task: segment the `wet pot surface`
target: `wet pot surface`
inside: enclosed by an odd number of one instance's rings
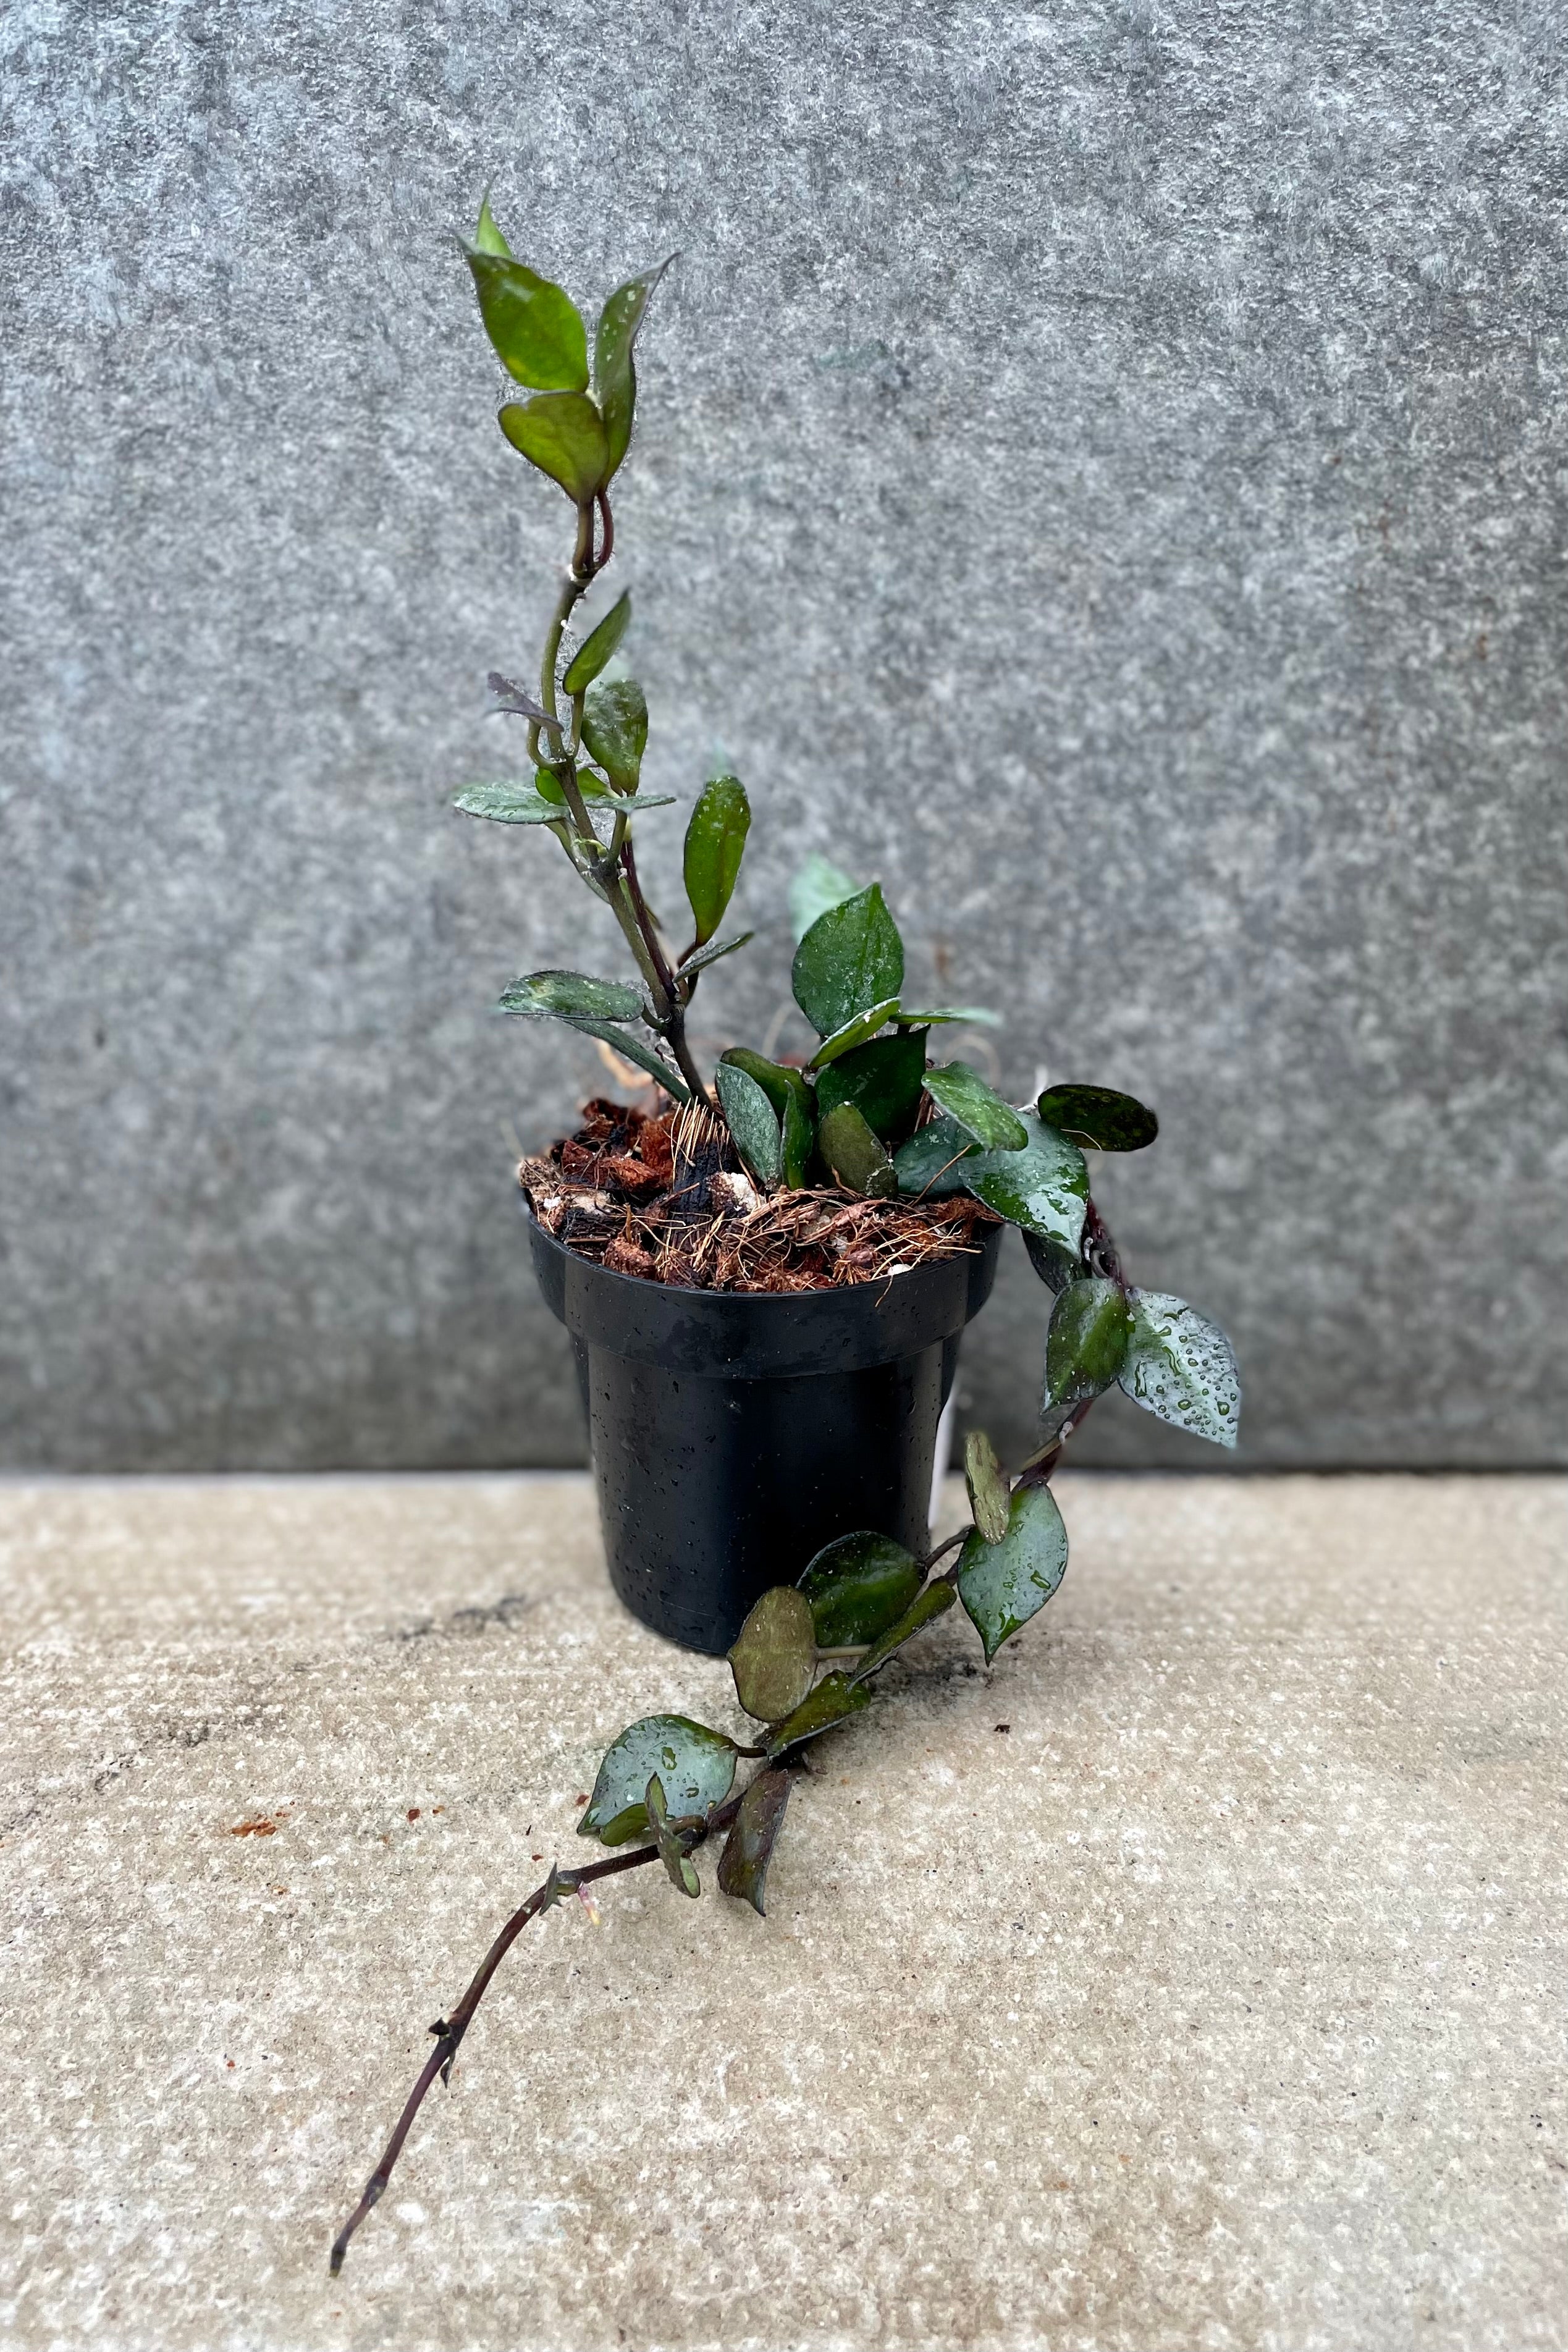
[[[690,1648],[722,1654],[763,1589],[796,1580],[813,1553],[838,1534],[868,1527],[924,1549],[938,1418],[953,1380],[961,1331],[990,1295],[1001,1228],[986,1229],[979,1249],[881,1282],[786,1296],[681,1290],[610,1272],[558,1243],[529,1219],[535,1268],[546,1301],[572,1335],[584,1403],[609,1571],[617,1594],[643,1622]]]

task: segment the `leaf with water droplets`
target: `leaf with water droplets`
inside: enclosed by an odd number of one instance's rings
[[[816,1665],[816,1640],[811,1605],[797,1589],[780,1586],[766,1590],[751,1610],[728,1656],[740,1705],[752,1717],[769,1723],[782,1720],[796,1708],[810,1689]]]
[[[916,1130],[896,1153],[894,1163],[901,1195],[937,1201],[966,1191],[968,1171],[983,1155],[971,1135],[950,1118],[940,1117]]]
[[[834,1539],[815,1555],[799,1580],[799,1590],[808,1602],[816,1644],[825,1649],[857,1647],[872,1642],[906,1609],[921,1584],[923,1572],[915,1558],[897,1540],[872,1530],[858,1530]]]
[[[822,1118],[817,1132],[818,1149],[837,1183],[849,1191],[869,1198],[889,1197],[897,1191],[898,1180],[891,1160],[861,1113],[850,1103],[840,1103]]]
[[[894,1011],[904,971],[904,944],[877,884],[823,911],[800,941],[792,965],[792,984],[796,1002],[821,1039],[836,1038],[872,1007],[886,1005],[885,1019]]]
[[[999,1215],[1047,1239],[1075,1256],[1079,1249],[1089,1192],[1088,1171],[1081,1151],[1055,1130],[1041,1124],[1034,1113],[1026,1111],[1018,1115],[1027,1139],[1024,1150],[987,1150],[963,1165],[966,1188]]]
[[[787,1769],[771,1769],[759,1775],[746,1789],[722,1853],[718,1872],[719,1888],[728,1895],[751,1902],[759,1916],[765,1916],[764,1895],[766,1874],[787,1804],[792,1777]]]
[[[1131,1292],[1132,1330],[1126,1360],[1118,1377],[1121,1387],[1140,1406],[1172,1424],[1230,1449],[1237,1441],[1240,1399],[1239,1370],[1232,1346],[1224,1330],[1184,1302],[1170,1294]]]
[[[1029,1141],[1029,1134],[1016,1112],[997,1095],[968,1065],[957,1061],[927,1072],[924,1087],[942,1111],[986,1150],[1020,1151]]]
[[[626,1021],[639,1016],[641,1002],[637,990],[627,985],[570,971],[542,970],[511,982],[500,1000],[502,1011],[525,1016]]]
[[[1133,1330],[1133,1315],[1121,1285],[1106,1277],[1092,1277],[1070,1282],[1057,1297],[1047,1335],[1044,1417],[1048,1433],[1054,1433],[1079,1405],[1100,1395],[1116,1381],[1126,1361]]]
[[[607,458],[605,478],[607,484],[623,461],[631,436],[636,391],[634,348],[649,300],[673,257],[621,285],[605,301],[598,323],[595,341],[595,385],[605,425]]]
[[[848,1049],[821,1068],[816,1083],[819,1112],[824,1115],[842,1102],[851,1102],[883,1142],[890,1146],[903,1141],[910,1134],[918,1109],[925,1074],[926,1037],[924,1030],[910,1030]]]
[[[596,683],[587,693],[583,716],[583,740],[592,757],[598,761],[617,793],[636,794],[647,736],[648,718],[644,691],[633,678]]]
[[[668,1798],[683,1813],[705,1814],[727,1796],[733,1780],[737,1745],[726,1737],[679,1715],[655,1715],[634,1723],[620,1734],[601,1760],[589,1804],[578,1825],[578,1832],[614,1846],[643,1832],[648,1826],[645,1790],[651,1773],[659,1774]]]
[[[959,1556],[956,1579],[959,1594],[982,1639],[988,1664],[1002,1643],[1031,1619],[1057,1591],[1067,1565],[1068,1541],[1060,1513],[1047,1486],[1025,1485],[1013,1491],[1006,1530],[1000,1542],[989,1545],[978,1531],[970,1536]]]
[[[701,945],[716,933],[733,893],[751,820],[748,796],[739,778],[724,773],[706,782],[693,809],[686,835],[683,874],[688,898],[694,916],[696,943]]]

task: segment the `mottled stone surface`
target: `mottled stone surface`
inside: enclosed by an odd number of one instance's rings
[[[5,19],[5,499],[1,607],[0,1447],[10,1461],[78,1467],[564,1463],[581,1444],[562,1342],[533,1296],[507,1189],[515,1146],[558,1132],[595,1066],[581,1041],[502,1026],[486,1009],[515,971],[609,958],[605,921],[566,888],[552,845],[452,816],[450,789],[501,763],[480,682],[536,644],[566,509],[507,451],[489,417],[498,382],[447,226],[469,218],[484,182],[526,251],[595,299],[626,268],[681,247],[647,339],[643,420],[618,514],[655,731],[649,782],[687,795],[720,751],[751,780],[759,814],[740,909],[760,940],[703,989],[705,1048],[766,1032],[784,996],[784,883],[808,846],[888,882],[921,983],[1006,1008],[996,1068],[1020,1092],[1040,1069],[1130,1085],[1162,1110],[1163,1143],[1104,1186],[1139,1275],[1203,1303],[1236,1332],[1248,1375],[1247,1456],[1257,1464],[1552,1463],[1564,1450],[1563,792],[1564,99],[1559,10],[1394,0],[1352,8],[843,4],[676,9],[577,0],[84,7],[17,0]],[[970,1350],[973,1404],[1016,1446],[1029,1423],[1043,1301],[1019,1276]],[[1189,1460],[1193,1448],[1121,1410],[1084,1432],[1090,1458]],[[658,893],[671,898],[679,812],[646,826]]]
[[[0,1954],[0,2341],[29,2347],[465,2347],[465,2352],[1528,2352],[1568,2344],[1564,2268],[1568,1481],[1071,1478],[1061,1488],[1075,1555],[1060,1595],[986,1676],[969,1631],[946,1618],[795,1790],[761,1920],[709,1889],[698,1907],[642,1873],[603,1888],[601,1926],[573,1910],[526,1931],[336,2284],[325,2251],[447,2011],[502,1916],[560,1856],[607,1738],[655,1706],[738,1726],[725,1669],[646,1635],[608,1598],[584,1482],[574,1478],[0,1486],[5,1584]]]

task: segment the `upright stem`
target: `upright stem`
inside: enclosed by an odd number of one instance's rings
[[[647,985],[657,1028],[665,1036],[682,1076],[698,1101],[710,1099],[687,1041],[683,1002],[637,877],[627,817],[619,813],[607,848],[597,835],[577,777],[584,697],[572,698],[572,729],[553,760],[542,760],[539,725],[532,723],[528,733],[531,757],[558,777],[584,862],[603,890]],[[606,500],[597,500],[603,526],[599,554],[595,557],[594,504],[579,508],[574,551],[546,635],[541,666],[541,704],[552,719],[559,716],[556,674],[564,628],[579,599],[610,559],[614,546],[613,521]],[[580,871],[579,857],[569,850]]]

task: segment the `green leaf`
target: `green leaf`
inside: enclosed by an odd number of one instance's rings
[[[795,1191],[805,1186],[816,1139],[816,1125],[804,1097],[792,1093],[787,1099],[783,1121],[784,1181],[786,1187]]]
[[[586,691],[616,653],[625,635],[632,615],[631,593],[626,589],[585,638],[566,669],[563,680],[563,691],[573,698]]]
[[[620,1844],[648,1828],[645,1790],[651,1773],[659,1774],[669,1801],[684,1813],[704,1814],[725,1799],[733,1781],[737,1745],[723,1735],[681,1716],[662,1714],[640,1719],[622,1732],[602,1759],[588,1807],[578,1824],[579,1835],[596,1836],[605,1844]]]
[[[1068,1559],[1068,1538],[1060,1514],[1047,1486],[1024,1485],[1012,1495],[1006,1530],[999,1542],[989,1544],[978,1530],[968,1538],[959,1556],[956,1580],[960,1598],[981,1636],[988,1664],[1000,1646],[1049,1600],[1059,1585]]]
[[[795,999],[820,1037],[832,1037],[868,1009],[897,998],[903,979],[904,953],[901,939],[884,901],[879,885],[874,884],[821,913],[798,944],[791,971]]]
[[[1009,1486],[989,1437],[984,1431],[970,1431],[965,1442],[964,1470],[966,1486],[975,1527],[986,1543],[994,1544],[1000,1542],[1006,1531],[1010,1504]]]
[[[858,1685],[879,1670],[895,1652],[921,1629],[952,1606],[957,1596],[952,1584],[945,1580],[937,1580],[920,1591],[901,1616],[879,1639],[854,1670],[850,1680]]]
[[[1054,1433],[1078,1404],[1100,1395],[1116,1381],[1126,1361],[1133,1330],[1133,1315],[1121,1286],[1107,1277],[1091,1277],[1070,1282],[1058,1295],[1052,1312],[1046,1344],[1045,1416]]]
[[[695,974],[750,942],[755,934],[749,931],[723,942],[711,942],[685,958],[677,969],[677,977],[683,978]]]
[[[926,1073],[925,1089],[942,1110],[985,1148],[1002,1150],[1022,1150],[1030,1138],[1018,1115],[967,1065],[958,1061]]]
[[[715,1071],[715,1081],[724,1118],[738,1150],[760,1183],[767,1190],[777,1188],[784,1172],[781,1123],[762,1087],[741,1067],[721,1060]]]
[[[860,886],[815,851],[806,859],[789,885],[788,904],[793,938],[797,946],[821,915],[858,894]]]
[[[816,1644],[828,1649],[859,1646],[872,1642],[903,1612],[921,1586],[924,1571],[912,1555],[896,1540],[874,1531],[861,1530],[836,1538],[814,1556],[799,1580],[799,1590],[808,1602]]]
[[[608,1044],[618,1055],[652,1076],[675,1102],[684,1104],[691,1099],[690,1091],[678,1072],[661,1057],[650,1044],[614,1024],[585,1018],[564,1016],[569,1026]]]
[[[477,246],[467,252],[487,333],[509,373],[521,384],[543,393],[585,394],[589,380],[585,331],[582,318],[565,290],[506,254]]]
[[[1037,1276],[1054,1292],[1058,1294],[1083,1274],[1081,1254],[1068,1252],[1059,1244],[1036,1233],[1026,1230],[1024,1234],[1026,1251]]]
[[[606,457],[603,423],[592,401],[580,392],[542,393],[526,402],[503,404],[497,422],[510,444],[541,471],[558,483],[579,508],[591,501],[601,484]]]
[[[473,242],[474,249],[481,253],[510,258],[510,247],[495,221],[490,207],[488,190],[483,197]]]
[[[894,1164],[901,1194],[937,1201],[967,1190],[967,1171],[981,1158],[980,1150],[967,1131],[952,1119],[942,1116],[916,1131],[896,1154]]]
[[[764,1898],[766,1873],[785,1811],[792,1777],[787,1769],[764,1769],[746,1789],[724,1847],[718,1870],[718,1887],[726,1895],[751,1902],[759,1916],[765,1916]]]
[[[1048,1088],[1040,1095],[1037,1108],[1040,1119],[1084,1147],[1114,1151],[1133,1151],[1152,1144],[1159,1131],[1157,1116],[1127,1094],[1094,1086],[1065,1085]]]
[[[910,1135],[918,1108],[925,1074],[926,1032],[910,1030],[845,1051],[822,1070],[816,1084],[819,1113],[823,1115],[841,1103],[852,1103],[884,1143],[892,1146]]]
[[[512,982],[500,1000],[502,1011],[529,1017],[590,1018],[612,1022],[638,1018],[642,1004],[637,990],[627,985],[568,971],[544,970]]]
[[[793,1190],[805,1185],[816,1136],[806,1081],[800,1070],[773,1062],[746,1047],[728,1049],[721,1057],[721,1063],[742,1070],[761,1087],[782,1123],[783,1181]],[[690,961],[681,969],[690,970]]]
[[[822,1040],[812,1058],[813,1069],[821,1069],[873,1038],[897,1011],[896,1000],[887,1000],[849,1019],[842,1027]]]
[[[1028,1139],[1023,1150],[989,1150],[964,1163],[966,1189],[999,1215],[1044,1237],[1076,1256],[1079,1249],[1089,1190],[1087,1169],[1080,1151],[1053,1129],[1043,1126],[1032,1112],[1019,1115]]]
[[[750,1612],[728,1655],[740,1705],[750,1716],[768,1723],[778,1722],[794,1712],[811,1687],[816,1663],[813,1612],[806,1600],[794,1588],[780,1586],[766,1590]]]
[[[1132,1332],[1126,1360],[1117,1378],[1123,1391],[1144,1409],[1173,1425],[1231,1449],[1237,1444],[1240,1402],[1239,1370],[1231,1343],[1223,1329],[1176,1297],[1137,1290],[1131,1294]]]
[[[562,803],[546,797],[531,784],[520,781],[498,781],[472,783],[457,795],[452,805],[459,812],[506,824],[560,823],[562,816]]]
[[[959,1024],[996,1027],[1002,1025],[1003,1016],[992,1010],[976,1007],[960,1008],[912,1009],[901,1006],[898,1018],[903,1023],[934,1024]]]
[[[890,1197],[898,1189],[898,1179],[891,1160],[861,1113],[852,1104],[840,1104],[823,1118],[817,1130],[817,1148],[838,1184],[865,1197]]]
[[[666,1872],[678,1890],[695,1899],[700,1894],[700,1880],[682,1837],[671,1825],[664,1787],[657,1772],[648,1779],[645,1792],[645,1811]]]
[[[774,1727],[765,1748],[768,1759],[773,1761],[789,1749],[849,1718],[869,1705],[869,1694],[838,1671],[826,1675],[792,1714]]]
[[[643,690],[634,679],[626,678],[596,684],[586,697],[581,730],[588,753],[601,765],[616,790],[626,794],[636,794],[648,731],[648,713]]]
[[[608,297],[600,314],[595,339],[595,383],[605,420],[607,446],[606,483],[620,467],[629,444],[635,406],[636,381],[633,349],[651,297],[674,256],[625,283]]]
[[[685,840],[684,881],[696,925],[696,943],[700,947],[717,931],[735,887],[751,819],[748,798],[741,781],[727,773],[707,782],[691,814]]]

